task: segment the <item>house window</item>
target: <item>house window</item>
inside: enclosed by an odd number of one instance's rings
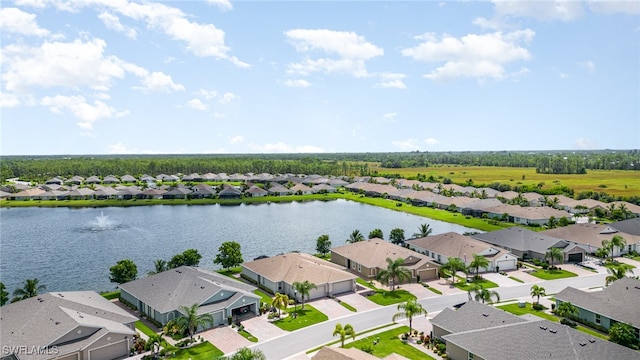
[[[474,354],[472,353],[468,353],[468,360],[474,360]]]
[[[358,264],[357,267],[358,272],[361,272],[361,264]]]
[[[596,314],[595,317],[595,323],[599,325],[600,323],[601,325],[601,318],[600,314]]]

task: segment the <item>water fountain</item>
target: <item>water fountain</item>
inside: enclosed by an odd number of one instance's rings
[[[96,217],[96,221],[93,224],[92,230],[97,231],[109,230],[109,229],[113,228],[113,222],[107,218],[109,217],[104,215],[103,211],[102,210],[100,215]]]

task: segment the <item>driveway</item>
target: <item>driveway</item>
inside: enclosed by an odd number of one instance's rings
[[[247,347],[254,344],[248,340],[239,334],[238,335],[237,329],[233,329],[229,326],[223,326],[198,333],[198,335],[203,337],[226,354],[234,352],[243,347]]]
[[[445,295],[461,293],[465,293],[465,292],[451,285],[447,279],[441,278],[442,279],[432,280],[424,283],[428,284],[431,287],[442,292],[442,295]],[[426,289],[425,290],[432,292],[430,290]]]
[[[615,259],[619,261],[619,262],[628,264],[633,266],[636,267],[632,270],[634,274],[634,276],[640,276],[640,262],[639,262],[635,260],[623,257],[619,257]]]
[[[330,298],[321,298],[307,303],[310,304],[318,310],[328,316],[329,319],[339,318],[340,317],[353,314],[353,312],[343,306],[335,300]]]
[[[358,312],[361,312],[373,309],[379,308],[379,305],[371,301],[364,296],[360,295],[360,293],[348,293],[341,295],[335,296],[342,301],[343,301],[357,309]],[[354,314],[351,311],[350,314]]]
[[[425,287],[421,284],[417,283],[410,283],[408,284],[402,284],[399,288],[407,291],[414,295],[419,299],[428,298],[430,297],[441,296]]]
[[[261,342],[266,341],[285,334],[288,334],[288,332],[279,328],[275,325],[269,322],[268,322],[266,314],[262,316],[258,316],[247,320],[242,321],[242,324],[245,328],[245,330],[255,337]]]

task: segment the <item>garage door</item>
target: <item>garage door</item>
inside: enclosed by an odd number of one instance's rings
[[[568,261],[571,262],[582,262],[583,260],[583,254],[581,253],[575,253],[573,254],[569,254],[568,257]]]
[[[347,292],[351,292],[353,291],[352,286],[352,280],[348,280],[348,281],[339,282],[332,285],[332,291],[333,295]]]
[[[516,260],[514,259],[512,260],[506,260],[498,261],[497,265],[501,271],[504,270],[511,270],[516,269]]]
[[[419,270],[418,273],[419,277],[420,275],[420,281],[425,281],[432,280],[437,278],[437,269],[433,268],[434,269],[429,269]]]
[[[122,340],[118,342],[110,345],[107,345],[93,350],[89,350],[89,360],[110,360],[124,357],[128,355],[129,351],[126,340]]]
[[[309,293],[309,299],[313,299],[325,297],[326,295],[325,285],[324,284],[322,285],[317,285],[317,289],[311,289]]]

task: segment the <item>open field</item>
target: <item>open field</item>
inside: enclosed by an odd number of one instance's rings
[[[573,189],[577,193],[584,191],[604,192],[611,195],[620,196],[631,196],[640,194],[640,172],[636,171],[612,170],[587,170],[587,174],[538,174],[534,168],[487,167],[477,166],[457,166],[453,165],[422,168],[402,168],[394,169],[382,168],[375,164],[371,164],[371,170],[376,171],[380,174],[397,174],[405,178],[415,178],[419,172],[427,177],[433,176],[440,181],[444,178],[449,178],[455,183],[461,184],[472,178],[475,186],[497,182],[513,186],[520,185],[536,186],[540,183],[544,183],[541,189],[548,189],[558,186],[566,186]]]

